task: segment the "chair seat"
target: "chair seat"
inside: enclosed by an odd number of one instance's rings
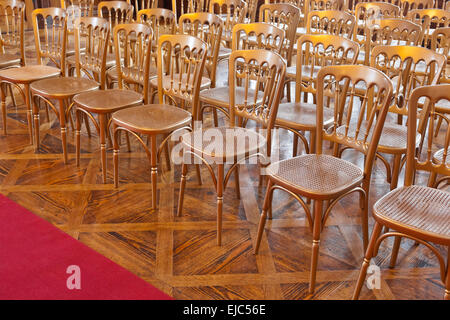
[[[394,123],[389,122],[385,122],[379,142],[378,147],[378,152],[397,153],[405,153],[407,146],[407,127],[403,125],[399,125]],[[361,125],[360,132],[358,136],[362,138],[367,131],[367,123],[363,122]],[[355,125],[350,123],[348,137],[354,137],[355,129]],[[345,126],[340,126],[337,130],[337,134],[344,134],[345,130]],[[421,136],[418,132],[416,135],[416,146],[419,146]],[[370,133],[369,139],[371,135]]]
[[[53,77],[60,75],[61,70],[58,68],[42,65],[31,65],[22,67],[0,70],[0,79],[16,83],[21,83],[25,84],[30,83],[34,81],[48,78]]]
[[[277,125],[283,126],[291,128],[295,130],[305,130],[310,131],[315,130],[316,126],[316,105],[312,104],[302,103],[284,103],[279,105],[276,122],[276,126]],[[334,111],[330,108],[324,108],[323,112],[324,126],[326,127],[330,125],[333,121],[334,115]]]
[[[442,163],[444,154],[444,148],[441,149],[434,153],[433,157],[433,161],[434,161],[437,163]],[[450,164],[450,148],[448,148],[447,151],[446,164]]]
[[[342,194],[360,184],[363,179],[363,171],[357,166],[345,160],[335,157],[329,155],[307,154],[273,163],[266,170],[270,177],[279,184],[296,193],[299,193],[312,198],[319,199],[330,199]]]
[[[0,68],[4,68],[15,65],[19,65],[21,61],[20,57],[15,54],[11,54],[5,53],[4,54],[0,54]]]
[[[217,106],[228,109],[229,108],[230,94],[230,90],[228,86],[219,87],[207,89],[200,92],[200,101],[206,104]],[[236,104],[243,104],[245,96],[245,88],[241,87],[235,87]],[[249,89],[247,96],[249,100],[254,98],[255,91],[253,89]],[[258,103],[262,103],[262,94],[260,94],[257,101]]]
[[[231,158],[243,159],[245,157],[256,154],[265,148],[266,142],[265,137],[255,131],[249,129],[238,127],[219,127],[217,128],[212,128],[199,130],[187,133],[181,137],[181,141],[185,147],[205,159],[210,160],[215,160],[224,161]]]
[[[148,104],[139,106],[123,109],[113,113],[112,118],[115,123],[132,131],[144,134],[152,134],[167,133],[188,125],[191,123],[192,116],[190,112],[171,105],[159,104]]]
[[[110,113],[124,108],[142,103],[143,95],[137,92],[131,90],[115,89],[108,90],[100,90],[84,92],[76,95],[73,99],[77,106],[87,110],[90,112],[99,113]]]
[[[180,83],[180,78],[179,74],[174,74],[173,79],[173,88],[177,89],[180,88],[182,92],[186,91],[186,75],[184,72],[181,78],[181,82]],[[201,79],[200,90],[203,90],[210,87],[211,81],[209,78],[203,77]],[[170,88],[172,84],[171,85],[171,80],[169,76],[165,76],[163,79],[163,87],[166,88]],[[152,87],[158,87],[158,79],[159,78],[155,77],[149,80]],[[192,75],[190,78],[190,86],[188,87],[192,88],[192,86],[194,78]]]
[[[374,218],[378,221],[383,221],[388,227],[398,231],[412,234],[408,231],[413,231],[413,235],[418,236],[422,235],[431,241],[445,245],[450,245],[450,193],[445,191],[418,185],[412,185],[395,189],[384,196],[375,203],[373,209]]]
[[[60,98],[62,99],[69,98],[77,94],[88,91],[96,90],[99,88],[99,84],[96,81],[85,78],[71,77],[59,77],[55,78],[52,78],[40,80],[33,82],[30,87],[33,92],[49,98]]]

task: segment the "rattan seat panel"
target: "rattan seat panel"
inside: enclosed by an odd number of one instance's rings
[[[444,152],[444,148],[441,149],[434,153],[433,157],[433,161],[435,161],[437,163],[442,163],[443,159]],[[447,151],[446,164],[450,164],[450,147]]]
[[[61,69],[49,66],[41,65],[31,65],[18,68],[12,68],[8,69],[0,70],[0,78],[4,79],[8,81],[22,83],[29,83],[38,80],[57,76],[61,74]]]
[[[173,79],[173,86],[171,86],[171,78],[168,76],[163,77],[163,87],[165,88],[169,88],[173,87],[173,88],[178,90],[180,88],[182,92],[186,92],[186,75],[187,74],[183,73],[180,81],[179,77],[180,78],[179,74],[174,74]],[[211,83],[210,79],[205,77],[201,77],[201,78],[200,91],[209,87]],[[158,87],[158,79],[159,78],[155,77],[149,80],[152,87]],[[190,78],[189,90],[190,89],[191,90],[194,78],[193,74]]]
[[[385,122],[379,142],[378,147],[378,151],[382,152],[391,151],[395,151],[402,152],[406,151],[407,143],[407,128],[406,126],[388,122]],[[363,139],[364,135],[367,130],[367,123],[363,122],[357,139]],[[350,123],[348,137],[354,137],[355,131],[355,125],[351,124]],[[337,133],[344,134],[345,130],[345,126],[341,126],[337,129]],[[420,134],[416,134],[416,145],[420,144]]]
[[[222,107],[229,109],[230,94],[230,90],[228,86],[222,86],[220,87],[212,88],[200,91],[200,101],[204,103]],[[235,90],[236,104],[244,104],[245,92],[245,88],[241,87],[236,87]],[[247,101],[249,102],[254,100],[254,96],[255,92],[253,89],[249,88],[247,96]],[[258,98],[257,103],[261,103],[262,99],[262,94],[260,94]]]
[[[316,126],[316,107],[314,104],[300,103],[284,103],[279,105],[276,122],[276,125],[286,126],[298,130],[315,130]],[[334,111],[330,108],[324,108],[323,113],[324,125],[326,126],[332,122],[334,117]]]
[[[83,92],[95,90],[99,89],[99,85],[96,81],[85,78],[73,77],[58,77],[56,78],[52,78],[40,80],[33,82],[30,87],[33,92],[49,97],[60,97],[58,98],[70,97]]]
[[[113,113],[112,118],[114,122],[133,131],[138,132],[152,134],[170,132],[180,127],[189,125],[192,117],[190,112],[171,105],[159,104],[148,104],[139,106],[123,109]]]
[[[289,189],[298,191],[310,195],[319,195],[323,196],[330,195],[334,195],[353,187],[362,181],[363,177],[363,171],[357,166],[345,160],[334,157],[329,155],[307,154],[273,163],[267,169],[268,174],[280,183],[288,187]]]
[[[418,185],[398,188],[385,195],[374,204],[373,213],[376,218],[388,222],[390,226],[395,225],[404,228],[412,229],[419,233],[425,233],[437,240],[442,239],[448,246],[450,243],[450,193],[445,191]]]
[[[9,66],[21,64],[20,63],[21,60],[20,57],[15,54],[10,54],[6,53],[4,54],[0,54],[0,68],[4,68]]]
[[[220,127],[216,128],[203,129],[202,131],[196,131],[184,134],[181,139],[186,148],[191,150],[195,153],[202,155],[203,158],[208,159],[216,159],[220,160],[235,157],[240,158],[257,153],[265,147],[266,143],[265,137],[253,130],[239,127]]]
[[[110,112],[132,105],[136,105],[142,102],[143,98],[143,95],[137,92],[131,90],[113,89],[107,90],[102,90],[86,92],[78,94],[74,98],[74,102],[78,105],[84,108],[93,112]]]

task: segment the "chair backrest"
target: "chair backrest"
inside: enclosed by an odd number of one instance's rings
[[[133,15],[133,10],[134,10],[133,6],[125,1],[102,1],[98,3],[98,16],[104,18],[108,20],[110,24],[110,30],[114,30],[114,27],[119,24],[123,24],[131,22]]]
[[[143,9],[138,12],[136,22],[145,24],[152,28],[153,32],[153,43],[156,44],[160,35],[167,34],[174,34],[176,31],[176,17],[172,10],[161,8],[152,8],[150,9]]]
[[[343,5],[344,7],[345,0],[304,0],[304,15],[305,19],[307,18],[309,13],[312,11],[335,10],[338,11],[343,10]]]
[[[134,23],[129,24],[117,24],[113,31],[113,35],[116,58],[116,66],[118,77],[118,87],[121,89],[125,87],[131,88],[132,86],[141,87],[144,99],[144,103],[148,103],[149,99],[149,88],[150,68],[152,53],[152,29],[148,26],[144,24]]]
[[[433,85],[438,83],[443,68],[446,62],[446,57],[431,50],[421,47],[416,46],[390,45],[380,45],[374,47],[371,54],[371,61],[370,66],[383,72],[392,80],[394,87],[394,99],[389,109],[390,112],[402,115],[408,115],[408,102],[413,89],[425,85]]]
[[[201,12],[199,13],[189,13],[181,16],[179,22],[180,34],[187,34],[198,37],[207,43],[208,47],[205,66],[211,80],[211,87],[214,88],[215,86],[217,63],[222,33],[223,23],[222,19],[218,16],[214,14],[205,12]]]
[[[257,23],[241,24],[237,24],[233,27],[232,34],[232,50],[264,49],[280,53],[284,42],[284,31],[271,24],[259,22]]]
[[[205,12],[209,10],[208,3],[210,1],[204,0],[172,0],[172,9],[178,20],[178,18],[187,13]]]
[[[283,58],[279,54],[263,49],[256,50],[240,50],[232,51],[229,60],[230,120],[230,127],[241,126],[249,120],[257,121],[266,130],[267,148],[268,155],[270,155],[271,145],[271,129],[274,127],[280,99],[282,94],[284,80],[286,69],[286,64]],[[243,95],[244,100],[241,96],[238,100],[237,95]],[[253,85],[255,90],[250,90]],[[236,90],[238,86],[242,89]],[[244,101],[239,104],[238,101]]]
[[[284,45],[283,43],[281,54],[286,60],[288,66],[290,66],[293,52],[293,45],[296,39],[296,33],[300,20],[300,9],[288,3],[280,3],[276,4],[264,4],[259,7],[259,22],[264,22],[272,24],[280,29],[284,30],[285,34]]]
[[[443,176],[436,182],[432,179],[430,187],[437,187],[441,181],[450,179],[450,119],[447,114],[441,113],[436,110],[435,104],[440,101],[445,101],[450,104],[450,84],[441,84],[439,85],[425,86],[417,88],[412,91],[409,103],[408,130],[407,150],[404,186],[409,186],[413,184],[415,172],[419,170],[441,175]],[[421,106],[424,99],[428,102],[427,112],[421,121],[423,121],[427,127],[426,148],[423,148],[424,152],[418,154],[416,151],[416,137],[417,127],[421,125],[418,116],[418,110]],[[444,120],[447,125],[447,129],[442,138],[437,145],[434,133],[435,129],[435,118]]]
[[[246,2],[242,0],[210,0],[209,12],[219,15],[223,20],[224,23],[223,28],[223,35],[231,39],[232,30],[235,24],[239,23],[243,23],[245,19],[248,6]]]
[[[447,57],[447,65],[450,61],[450,56],[449,58],[450,50],[450,27],[444,27],[442,28],[436,28],[432,35],[431,46],[432,50],[441,54]],[[449,83],[450,73],[449,75],[445,66],[441,75],[441,81],[439,82]]]
[[[204,41],[194,36],[188,35],[180,35],[164,35],[159,38],[158,45],[157,71],[159,103],[169,103],[165,98],[167,97],[176,104],[176,99],[191,102],[192,107],[193,121],[199,119],[198,113],[200,87],[205,64],[208,47]]]
[[[348,146],[365,154],[364,173],[364,183],[370,183],[370,178],[375,155],[392,96],[392,83],[385,74],[371,67],[359,65],[341,65],[339,66],[328,66],[321,69],[318,74],[317,81],[316,141],[316,153],[322,154],[323,141],[328,140],[341,145]],[[324,128],[324,122],[323,111],[329,97],[328,92],[334,92],[333,102],[334,108],[333,124],[331,129]],[[367,113],[369,104],[377,106]]]
[[[359,53],[359,47],[357,43],[344,37],[333,35],[309,35],[307,34],[300,37],[297,41],[296,84],[296,89],[295,100],[298,104],[301,100],[301,93],[306,94],[311,93],[315,98],[316,92],[316,82],[318,70],[326,66],[335,65],[355,64]]]
[[[350,40],[352,38],[356,22],[355,16],[346,12],[342,11],[332,10],[324,10],[322,11],[312,11],[308,13],[306,26],[307,34],[327,34],[338,35],[346,37]]]
[[[399,1],[397,0],[348,0],[347,3],[347,5],[349,12],[355,13],[357,11],[356,6],[357,8],[358,4],[371,3],[375,4],[376,3],[386,3],[394,5],[399,6]]]
[[[249,22],[251,23],[256,21],[256,15],[259,5],[259,0],[244,0],[247,4],[247,9],[246,18],[245,22]]]
[[[401,10],[401,14],[403,17],[407,17],[409,12],[410,11],[416,9],[426,9],[433,8],[434,3],[432,2],[435,0],[399,0],[397,4],[400,8]]]
[[[448,11],[450,10],[450,1],[446,1],[445,4],[444,9]]]
[[[105,19],[97,17],[80,17],[75,22],[74,34],[75,44],[75,49],[76,71],[77,77],[81,77],[81,72],[100,83],[100,88],[105,90],[106,84],[106,58],[110,41],[110,33],[109,22]],[[82,49],[85,51],[81,54]],[[84,48],[82,48],[82,44],[84,44]]]
[[[446,27],[450,26],[450,12],[440,9],[417,9],[409,11],[407,18],[410,19],[409,20],[422,26],[423,44],[425,47],[429,47],[431,41],[431,37],[433,30],[439,27]]]
[[[71,6],[76,7],[78,8],[80,13],[81,13],[81,17],[88,17],[93,16],[94,12],[93,12],[95,1],[96,0],[61,0],[61,8],[66,9],[70,7]]]
[[[375,25],[366,26],[364,52],[365,50],[365,65],[370,65],[370,55],[373,48],[378,45],[407,45],[414,46],[419,44],[422,38],[422,30],[421,26],[409,21],[401,19],[384,19],[376,21]]]
[[[67,38],[67,23],[66,14],[64,9],[51,7],[53,8],[47,8],[35,9],[32,13],[32,17],[37,59],[37,64],[43,64],[43,59],[46,58],[50,59],[57,67],[61,68],[61,74],[65,76],[65,61]]]
[[[137,13],[141,10],[148,9],[158,8],[158,0],[127,0],[128,3],[132,4],[134,8],[134,12]]]
[[[19,49],[20,57],[22,66],[25,65],[24,40],[24,27],[25,5],[24,1],[16,0],[4,0],[0,2],[0,52],[5,54],[5,49],[8,48]]]

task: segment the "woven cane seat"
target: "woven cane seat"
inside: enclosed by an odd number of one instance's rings
[[[444,152],[444,148],[441,149],[434,153],[433,157],[433,161],[437,163],[442,163],[443,159]],[[446,164],[450,164],[450,147],[447,151]]]
[[[228,109],[230,100],[230,90],[228,86],[222,86],[220,87],[212,88],[200,91],[200,101],[206,104],[222,107]],[[236,104],[244,104],[245,92],[245,87],[236,87],[235,90]],[[247,98],[247,103],[253,102],[254,98],[255,91],[252,89],[248,89]],[[262,94],[259,94],[258,98],[257,103],[261,103],[262,99]]]
[[[77,106],[85,109],[90,112],[101,113],[109,113],[124,108],[142,103],[143,96],[139,93],[131,90],[113,89],[103,90],[90,91],[78,94],[73,99]]]
[[[271,178],[279,184],[296,193],[299,193],[312,198],[321,199],[326,199],[333,198],[357,186],[363,179],[363,171],[357,166],[345,160],[328,155],[308,154],[273,163],[267,168],[267,172]]]
[[[21,60],[19,56],[15,54],[2,53],[1,55],[0,53],[0,68],[3,68],[14,65],[19,65]]]
[[[0,70],[0,78],[11,82],[18,83],[30,83],[37,80],[53,77],[60,75],[61,69],[49,66],[41,65],[30,65],[22,67]]]
[[[314,104],[300,103],[284,103],[279,105],[276,122],[276,126],[277,125],[283,126],[291,128],[295,130],[309,130],[307,131],[315,130],[316,126],[316,107]],[[324,108],[323,112],[324,122],[325,127],[332,123],[334,116],[334,111],[330,108]]]
[[[59,77],[53,78],[45,79],[33,82],[30,87],[33,92],[47,97],[62,98],[68,98],[80,93],[99,89],[99,85],[96,81],[85,78],[73,77]]]
[[[377,201],[373,208],[373,213],[376,220],[382,220],[385,225],[392,229],[414,235],[421,235],[420,238],[445,245],[450,245],[450,193],[445,191],[423,186],[414,185],[412,186],[398,188],[390,192]]]
[[[385,122],[380,139],[378,145],[378,152],[384,152],[405,153],[407,146],[407,128],[406,126],[388,122]],[[357,139],[363,139],[364,135],[367,131],[367,123],[363,122],[361,125],[360,131]],[[349,137],[354,137],[356,126],[350,123],[348,134]],[[345,126],[341,126],[337,129],[337,133],[343,135],[345,132]],[[416,135],[416,146],[419,146],[421,136],[418,132]],[[368,139],[370,140],[371,133]]]
[[[236,156],[238,160],[248,156],[253,155],[263,150],[266,144],[266,138],[255,131],[239,127],[220,127],[197,130],[185,134],[180,138],[186,150],[190,150],[205,159],[223,161],[229,159],[233,160]]]

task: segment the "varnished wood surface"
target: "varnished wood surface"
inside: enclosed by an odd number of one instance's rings
[[[202,169],[203,185],[198,186],[194,168],[189,171],[182,217],[176,217],[180,175],[180,166],[175,166],[168,172],[164,159],[159,169],[158,194],[159,210],[151,210],[150,165],[141,147],[132,139],[132,149],[129,154],[124,143],[119,156],[120,187],[116,190],[113,185],[112,152],[108,150],[107,184],[102,183],[98,136],[94,132],[90,139],[84,127],[82,131],[80,168],[75,165],[75,132],[68,130],[69,165],[63,164],[58,121],[53,113],[47,122],[44,107],[41,116],[41,148],[37,153],[29,143],[25,109],[18,96],[18,108],[8,107],[8,136],[0,135],[0,192],[115,262],[177,299],[351,299],[363,256],[358,200],[357,194],[346,198],[338,204],[328,220],[321,237],[316,294],[312,297],[307,296],[308,288],[312,236],[302,209],[293,198],[279,191],[274,192],[273,219],[267,222],[259,254],[254,256],[253,251],[265,187],[258,188],[257,168],[253,166],[241,167],[241,201],[236,199],[233,179],[224,195],[223,234],[223,247],[216,246],[216,200],[212,182],[206,169]],[[388,269],[392,240],[388,240],[381,247],[375,263],[381,267],[381,290],[370,290],[363,286],[361,299],[441,299],[444,289],[439,277],[439,266],[431,252],[423,246],[416,246],[413,241],[403,240],[396,269]],[[370,198],[371,205],[380,197],[389,191],[383,164],[377,162],[374,168]],[[292,148],[292,136],[284,132],[281,136],[281,153],[283,158],[290,157]],[[363,158],[352,150],[344,153],[345,158],[361,162]],[[226,78],[226,74],[220,69],[218,82]],[[425,182],[427,177],[420,175],[418,181]],[[28,50],[27,59],[34,54]],[[370,232],[374,221],[370,219]]]

